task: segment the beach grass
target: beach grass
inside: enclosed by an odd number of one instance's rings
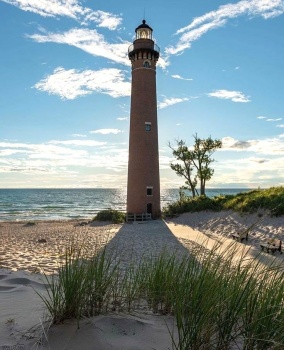
[[[283,268],[274,264],[264,265],[260,257],[251,258],[245,251],[241,252],[238,261],[234,258],[239,248],[236,243],[232,243],[224,253],[219,250],[221,244],[217,244],[210,250],[194,250],[190,255],[180,256],[166,249],[156,256],[144,257],[123,267],[116,251],[109,250],[107,246],[91,257],[87,257],[83,246],[78,246],[73,242],[66,250],[63,262],[55,276],[46,276],[47,294],[41,297],[55,323],[60,323],[69,318],[76,318],[79,326],[79,320],[84,317],[89,317],[108,312],[131,312],[146,306],[148,312],[161,315],[170,314],[175,318],[177,329],[175,333],[170,330],[173,348],[177,350],[222,349],[244,349],[249,350],[284,349],[284,310],[283,297],[284,293]]]
[[[118,264],[114,252],[106,254],[106,246],[101,250],[91,257],[85,245],[82,244],[78,245],[73,239],[65,249],[64,258],[62,259],[58,268],[58,274],[50,276],[45,274],[46,295],[39,294],[48,310],[55,324],[61,323],[70,318],[76,318],[79,326],[79,320],[83,317],[90,317],[102,313],[103,309],[107,309],[108,305],[117,276],[117,270]]]
[[[169,204],[163,209],[163,215],[166,216],[175,216],[173,215],[189,212],[195,212],[207,210],[219,211],[230,209],[240,213],[249,213],[258,212],[262,210],[269,211],[271,216],[277,216],[284,215],[284,187],[280,186],[278,187],[272,187],[268,189],[258,189],[240,193],[233,195],[220,195],[212,198],[205,196],[201,196],[193,197],[182,195],[179,200]]]

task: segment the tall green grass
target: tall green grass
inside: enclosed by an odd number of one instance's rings
[[[272,216],[277,216],[284,215],[284,187],[274,187],[267,189],[259,189],[241,193],[234,195],[220,195],[213,198],[202,196],[192,198],[192,197],[183,196],[175,202],[168,204],[163,210],[163,216],[172,216],[176,214],[180,214],[186,212],[196,212],[206,210],[210,210],[217,211],[231,209],[235,211],[245,213],[243,212],[249,213],[256,212],[262,209],[270,212]]]
[[[49,312],[52,317],[54,323],[60,323],[67,319],[74,318],[78,319],[78,326],[80,318],[92,316],[99,314],[107,310],[109,301],[115,287],[115,281],[117,281],[119,272],[118,269],[119,264],[115,252],[107,252],[106,247],[91,257],[86,249],[83,245],[78,245],[73,241],[66,248],[63,259],[58,268],[58,274],[50,276],[45,275],[46,287],[47,295],[40,295]]]
[[[175,292],[176,300],[174,307],[174,313],[176,318],[178,330],[178,340],[173,340],[175,348],[180,350],[195,349],[222,349],[227,350],[235,348],[244,349],[284,349],[284,336],[283,273],[282,268],[271,265],[265,267],[259,258],[252,259],[244,253],[236,264],[235,256],[238,250],[237,245],[233,244],[227,252],[219,254],[217,249],[213,249],[208,256],[200,260],[200,270],[195,268],[196,264],[195,259],[189,259],[188,273]]]
[[[237,211],[246,212],[255,212],[260,209],[265,209],[270,211],[272,215],[279,216],[284,214],[284,187],[273,187],[268,189],[259,189],[247,192],[248,193],[240,193],[235,196],[226,196],[220,201],[222,208],[227,209],[232,209]]]
[[[232,243],[225,252],[221,251],[219,243],[209,251],[204,249],[193,251],[190,255],[180,256],[176,253],[171,253],[166,250],[156,256],[144,257],[138,261],[133,261],[126,267],[121,264],[117,253],[104,248],[91,257],[87,257],[84,248],[72,245],[66,250],[64,263],[60,267],[57,275],[47,279],[47,295],[41,296],[51,315],[54,323],[59,323],[69,318],[75,318],[79,321],[83,317],[88,317],[107,312],[119,311],[130,312],[145,306],[154,313],[174,315],[177,327],[175,332],[171,331],[173,348],[177,350],[224,350],[235,349],[258,350],[270,349],[277,350],[284,348],[284,277],[283,268],[273,263],[264,266],[260,255],[252,259],[245,250],[240,251],[238,243]]]

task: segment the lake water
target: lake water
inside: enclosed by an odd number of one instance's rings
[[[126,211],[126,190],[116,189],[0,189],[0,221],[47,220],[86,219],[90,219],[94,217],[98,211],[105,209],[110,208],[122,211]],[[179,198],[179,189],[163,189],[161,192],[161,206],[163,207],[167,204],[176,200]],[[206,195],[212,197],[221,194],[236,194],[240,192],[248,191],[250,189],[206,189]]]

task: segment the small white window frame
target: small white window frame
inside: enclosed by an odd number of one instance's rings
[[[151,122],[145,122],[145,131],[147,132],[151,132],[152,127],[151,126]]]
[[[146,189],[147,197],[153,196],[153,186],[147,186]],[[150,191],[150,194],[148,194],[148,191]]]

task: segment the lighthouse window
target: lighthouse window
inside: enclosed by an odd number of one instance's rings
[[[151,130],[151,122],[145,122],[145,131],[150,132]]]
[[[147,187],[147,196],[152,196],[153,194],[153,187]]]
[[[150,64],[149,61],[145,61],[143,64],[144,67],[146,68],[150,68]]]

